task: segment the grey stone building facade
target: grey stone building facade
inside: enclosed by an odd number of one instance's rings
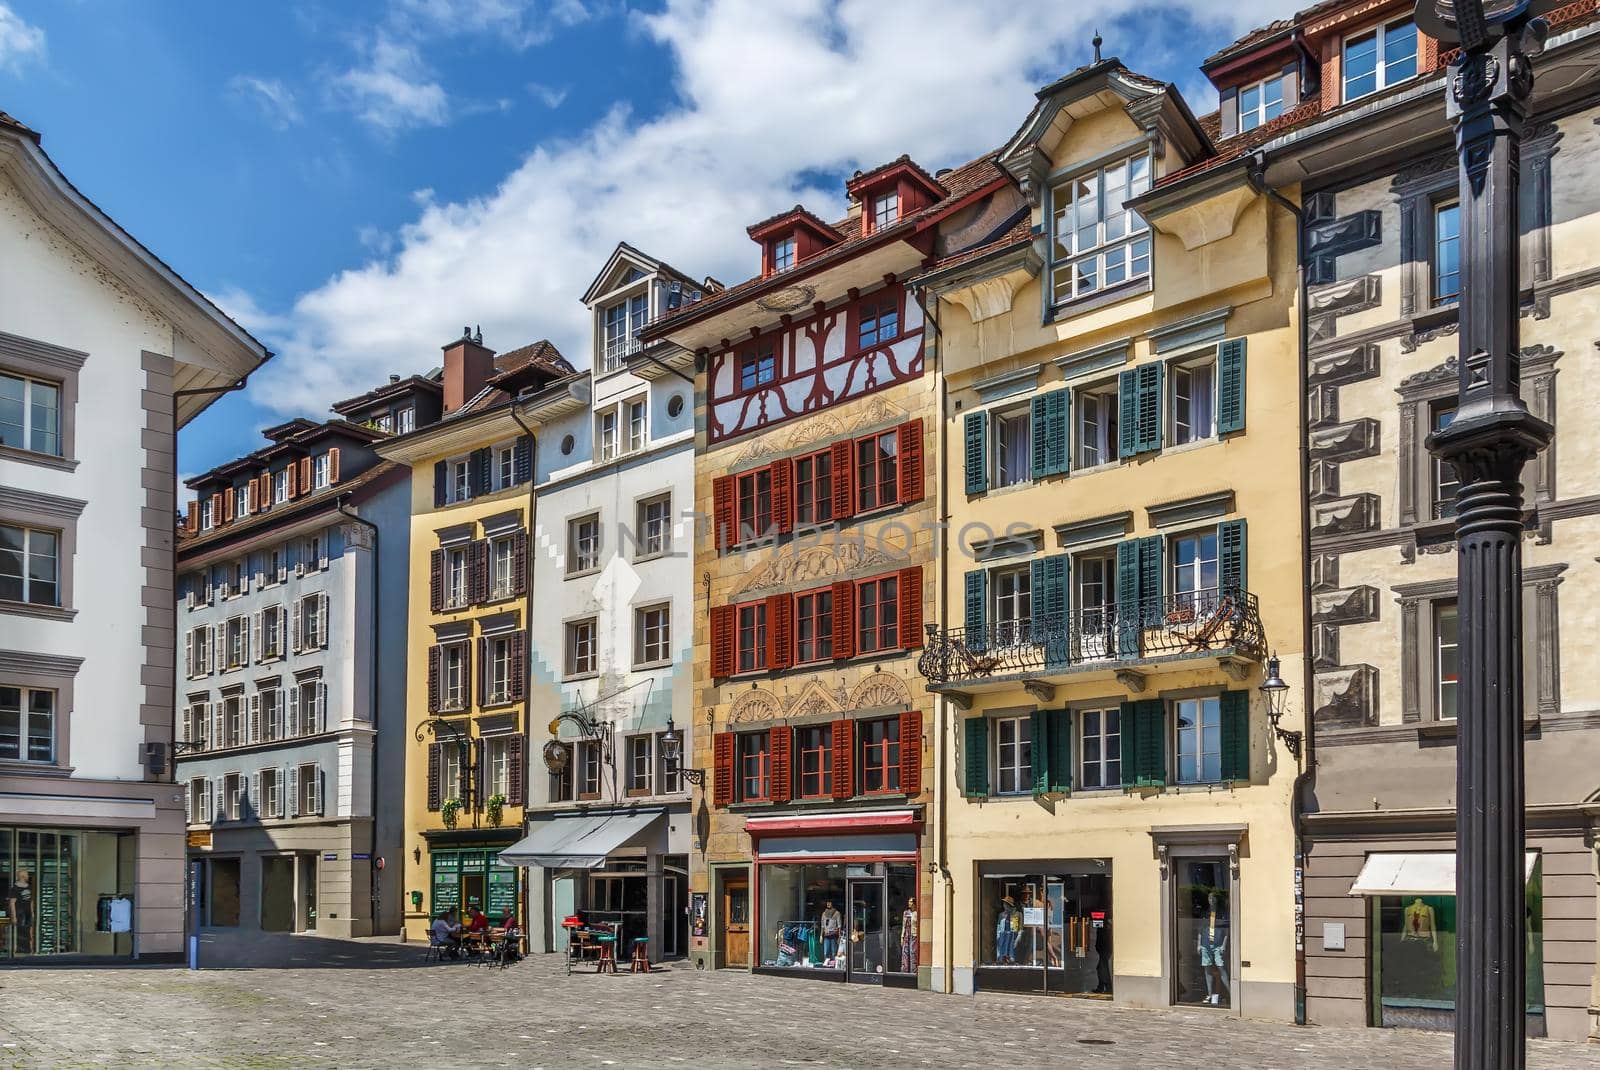
[[[368,447],[388,433],[359,413],[322,424],[298,419],[265,431],[269,446],[188,481],[194,491],[178,550],[177,781],[183,794],[202,925],[356,936],[399,930],[405,643],[410,500],[406,470],[383,462]]]

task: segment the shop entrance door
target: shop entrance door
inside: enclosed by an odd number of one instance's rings
[[[294,859],[289,856],[266,856],[261,859],[262,868],[260,906],[261,927],[264,931],[277,932],[292,932],[294,925]]]
[[[724,877],[722,903],[724,966],[737,968],[748,968],[750,964],[750,889],[748,877]]]
[[[1233,925],[1229,862],[1219,859],[1180,859],[1175,870],[1178,878],[1174,899],[1176,914],[1174,932],[1176,941],[1172,1000],[1174,1004],[1231,1008],[1233,1004]]]
[[[867,880],[852,880],[848,882],[847,897],[850,904],[847,937],[849,951],[847,980],[860,983],[881,984],[885,967],[885,919],[883,882],[880,877]]]
[[[211,862],[211,896],[209,925],[217,927],[237,927],[240,923],[240,896],[241,864],[239,859],[229,859],[213,858]]]
[[[306,854],[298,857],[299,901],[300,914],[298,920],[298,931],[312,931],[316,929],[317,912],[318,860],[316,854]]]

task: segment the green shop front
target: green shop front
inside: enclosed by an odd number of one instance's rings
[[[429,912],[432,917],[453,909],[465,915],[474,908],[481,910],[497,925],[508,913],[522,919],[520,871],[516,867],[505,865],[500,859],[500,852],[515,842],[517,829],[509,830],[503,839],[485,842],[480,830],[475,840],[464,842],[431,840],[429,855]]]

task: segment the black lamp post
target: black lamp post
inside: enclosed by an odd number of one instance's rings
[[[666,732],[661,739],[665,758],[678,769],[686,782],[698,786],[704,784],[705,772],[700,769],[683,769],[682,764],[682,741],[669,715]]]
[[[1550,0],[1418,0],[1415,21],[1425,33],[1462,49],[1450,66],[1446,111],[1455,128],[1459,167],[1462,268],[1459,320],[1459,408],[1450,426],[1428,437],[1432,454],[1454,465],[1460,477],[1456,518],[1460,644],[1457,774],[1457,948],[1455,1067],[1473,1070],[1520,1070],[1525,1064],[1525,844],[1521,634],[1522,468],[1549,443],[1553,428],[1528,412],[1520,397],[1519,158],[1533,82],[1530,56],[1541,51],[1547,26],[1538,16],[1558,5]]]

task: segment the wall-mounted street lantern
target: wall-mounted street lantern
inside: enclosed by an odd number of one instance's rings
[[[1303,732],[1283,729],[1280,725],[1289,686],[1281,677],[1281,665],[1280,660],[1275,653],[1268,658],[1265,678],[1258,688],[1266,703],[1271,727],[1276,736],[1284,743],[1285,747],[1298,763],[1300,759],[1303,742]]]
[[[548,723],[547,732],[552,737],[542,748],[542,758],[550,774],[559,775],[565,772],[571,760],[570,749],[559,741],[559,733],[562,723],[570,724],[577,728],[581,740],[597,742],[601,745],[604,759],[609,763],[607,723],[597,721],[581,710],[562,712]]]
[[[678,769],[685,781],[696,786],[703,785],[706,772],[702,769],[686,769],[682,767],[682,738],[677,732],[674,724],[669,714],[666,731],[661,740],[665,760]]]

